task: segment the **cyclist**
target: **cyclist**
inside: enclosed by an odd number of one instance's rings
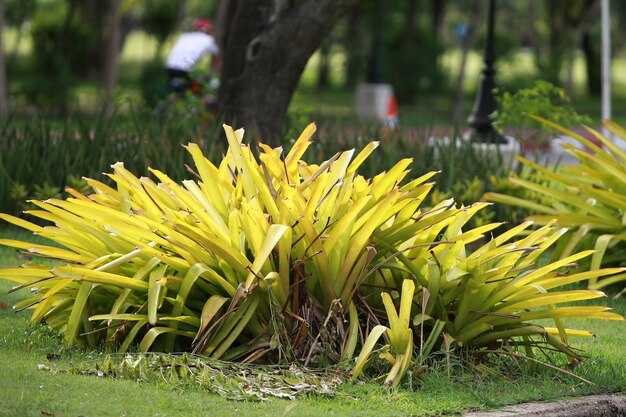
[[[194,31],[182,34],[175,43],[166,61],[166,67],[168,75],[168,89],[170,93],[174,93],[183,94],[191,88],[193,81],[190,76],[190,73],[196,64],[206,55],[211,55],[211,65],[213,71],[218,72],[221,70],[221,59],[219,55],[219,49],[213,35],[213,22],[209,19],[200,18],[195,20],[193,24]]]

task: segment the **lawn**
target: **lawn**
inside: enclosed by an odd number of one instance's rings
[[[469,364],[460,360],[456,352],[452,352],[450,365],[441,354],[419,378],[413,375],[395,392],[381,387],[381,381],[347,382],[341,385],[336,397],[310,397],[292,401],[276,399],[264,402],[239,402],[227,400],[189,383],[172,384],[164,379],[139,382],[51,372],[39,369],[39,365],[63,371],[75,365],[93,365],[103,354],[66,348],[58,336],[29,324],[27,312],[15,314],[10,307],[27,296],[25,291],[8,294],[11,284],[0,280],[0,387],[0,416],[168,416],[172,415],[195,416],[217,415],[224,416],[307,416],[316,414],[340,416],[418,416],[449,415],[477,408],[490,408],[519,402],[545,400],[596,393],[626,392],[626,363],[622,353],[626,344],[625,323],[591,320],[568,321],[571,327],[592,330],[598,337],[573,340],[574,346],[583,350],[589,357],[570,372],[593,382],[589,385],[571,376],[540,366],[523,374],[512,359],[493,358],[487,363]],[[317,121],[319,125],[363,126],[353,115],[353,92],[331,89],[318,92],[314,87],[315,61],[313,57],[289,110],[296,125],[303,119]],[[440,94],[400,108],[401,126],[432,128],[449,124],[451,94]],[[134,34],[122,56],[121,85],[133,97],[139,96],[135,83],[140,65],[154,54],[154,44],[151,39]],[[0,247],[0,267],[19,265],[27,260],[13,250]],[[472,99],[470,80],[475,80],[480,69],[480,57],[473,54],[464,113],[469,113]],[[596,121],[600,108],[598,99],[576,99],[578,111],[590,113]],[[92,102],[97,90],[92,86],[82,86],[77,93],[82,102]],[[626,97],[618,97],[614,103],[616,119],[626,118]],[[626,314],[626,300],[608,298],[600,301],[614,307],[619,314]],[[26,235],[0,226],[0,237],[22,238]],[[452,65],[453,57],[444,57],[444,65]],[[620,68],[626,65],[626,60],[614,64]],[[337,67],[342,57],[334,57]],[[504,67],[503,74],[513,70]]]
[[[7,294],[11,284],[0,280],[0,385],[4,388],[0,393],[0,416],[7,416],[205,416],[210,415],[231,416],[307,416],[311,415],[354,416],[418,416],[449,415],[477,408],[490,408],[507,404],[607,392],[623,392],[626,388],[626,364],[622,353],[626,342],[625,323],[579,320],[571,326],[592,330],[598,337],[574,341],[574,345],[584,350],[589,357],[572,372],[591,381],[593,385],[586,384],[572,377],[541,367],[526,376],[516,372],[511,361],[498,365],[493,361],[487,365],[463,365],[453,354],[450,368],[444,360],[435,361],[420,378],[412,377],[397,391],[388,391],[377,381],[340,384],[338,395],[332,398],[312,397],[292,401],[275,399],[263,402],[239,402],[227,400],[187,383],[172,385],[164,380],[140,382],[52,372],[37,369],[41,363],[52,369],[67,369],[73,365],[94,363],[103,354],[65,348],[58,337],[48,331],[29,326],[27,312],[15,314],[10,306],[26,296],[23,292]],[[14,266],[26,261],[12,249],[0,248],[0,266]],[[602,300],[622,314],[626,314],[626,301],[606,298]],[[0,237],[23,238],[25,234],[8,229],[0,229]],[[59,360],[48,360],[48,354],[59,355]]]

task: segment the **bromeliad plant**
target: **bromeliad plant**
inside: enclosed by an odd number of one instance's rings
[[[411,327],[409,326],[412,303],[415,290],[415,284],[411,279],[403,280],[399,314],[396,310],[391,297],[387,292],[381,293],[390,326],[378,325],[373,328],[365,342],[354,367],[353,376],[359,376],[377,342],[382,335],[387,333],[390,343],[383,348],[385,352],[381,355],[393,366],[385,381],[387,385],[397,386],[408,369],[412,361],[413,355],[413,335]]]
[[[0,271],[0,277],[19,283],[15,289],[31,288],[32,295],[17,305],[18,309],[32,309],[32,319],[63,331],[66,343],[96,347],[107,343],[122,351],[190,351],[213,358],[251,362],[298,361],[307,364],[351,360],[360,344],[363,348],[353,373],[360,374],[382,333],[389,341],[382,355],[393,365],[387,382],[395,387],[416,357],[422,363],[430,351],[440,347],[444,338],[463,347],[479,348],[496,344],[523,345],[530,353],[535,345],[547,343],[569,356],[576,356],[567,343],[568,334],[589,334],[564,328],[561,318],[582,316],[619,320],[623,318],[600,307],[556,307],[558,303],[600,297],[601,291],[548,291],[561,285],[623,271],[617,268],[562,276],[563,267],[590,254],[586,251],[540,268],[535,262],[562,234],[549,225],[524,237],[520,237],[529,224],[518,226],[480,246],[478,242],[499,225],[491,223],[465,232],[461,229],[486,203],[458,207],[449,199],[429,208],[422,204],[433,186],[434,171],[403,184],[411,160],[402,160],[389,170],[366,180],[356,170],[379,144],[370,142],[356,157],[353,150],[339,153],[319,165],[305,163],[302,159],[316,126],[309,124],[288,153],[261,144],[258,160],[243,142],[243,131],[224,126],[230,149],[217,166],[206,159],[196,144],[186,146],[194,161],[197,179],[176,183],[160,170],[150,170],[156,179],[135,176],[118,162],[109,176],[115,187],[88,178],[93,193],[89,197],[70,189],[71,198],[33,202],[38,208],[27,213],[52,224],[46,227],[9,215],[0,215],[6,221],[56,242],[48,246],[2,238],[0,243],[57,261],[54,267],[34,263]],[[555,330],[531,323],[535,319],[553,319]]]
[[[532,169],[536,174],[532,180],[509,178],[510,182],[538,195],[537,201],[530,201],[499,193],[488,193],[484,196],[489,200],[525,208],[535,215],[528,217],[541,225],[556,219],[559,225],[570,229],[555,252],[555,258],[564,258],[581,249],[595,249],[588,265],[590,269],[595,270],[603,266],[621,266],[626,264],[626,226],[624,214],[626,210],[626,152],[617,145],[612,140],[591,128],[586,129],[600,144],[595,143],[576,133],[547,120],[537,117],[533,117],[546,125],[580,142],[587,150],[577,148],[568,143],[563,147],[578,160],[579,165],[563,166],[556,172],[525,159],[519,158],[523,163]],[[617,284],[623,285],[626,280],[626,272],[600,280],[596,278],[590,280],[589,284],[591,288],[602,289],[610,285]],[[611,134],[626,141],[626,130],[611,121],[607,121],[603,124]]]

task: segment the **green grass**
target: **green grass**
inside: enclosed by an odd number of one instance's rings
[[[575,341],[575,346],[585,350],[590,357],[573,371],[578,375],[593,381],[596,385],[588,385],[565,375],[540,366],[532,375],[516,372],[511,360],[494,358],[488,367],[471,367],[453,359],[449,370],[444,360],[438,361],[419,379],[413,378],[397,391],[391,392],[374,382],[340,385],[340,396],[332,398],[311,397],[293,401],[275,399],[267,402],[239,402],[229,401],[189,384],[173,386],[164,381],[138,382],[130,380],[118,380],[38,370],[38,365],[43,364],[53,369],[65,369],[78,364],[92,365],[103,354],[65,348],[56,334],[29,325],[27,313],[14,314],[10,306],[24,297],[23,293],[6,294],[12,284],[0,280],[0,387],[0,416],[123,416],[169,416],[173,415],[196,416],[308,416],[313,415],[352,416],[410,416],[448,415],[476,408],[488,408],[519,402],[545,400],[595,393],[623,391],[626,386],[626,364],[621,353],[626,342],[624,323],[578,320],[575,327],[593,330],[599,337]],[[27,261],[11,249],[0,247],[0,266],[14,266]],[[0,237],[29,238],[26,233],[0,228]],[[626,314],[625,300],[604,299],[621,314]],[[60,354],[60,360],[51,362],[47,358],[48,354]]]

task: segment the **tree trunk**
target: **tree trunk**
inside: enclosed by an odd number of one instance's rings
[[[224,25],[223,44],[223,66],[221,83],[218,95],[223,121],[238,127],[242,126],[250,130],[264,142],[274,145],[279,144],[288,106],[301,75],[310,57],[319,46],[340,17],[360,0],[302,0],[295,2],[280,0],[259,0],[252,2],[241,0],[229,0],[224,22],[217,23]]]
[[[482,14],[481,2],[474,2],[470,15],[470,21],[468,25],[468,31],[466,36],[461,43],[461,61],[456,83],[455,99],[453,103],[452,116],[453,125],[458,126],[460,123],[464,108],[464,92],[467,63],[469,52],[474,44],[478,33],[478,24],[480,23],[483,13]]]
[[[548,81],[556,85],[560,85],[560,73],[562,66],[565,49],[564,40],[566,33],[566,27],[562,10],[566,7],[562,2],[551,0],[548,5],[549,11],[549,38],[548,42],[549,46],[549,51],[546,62],[546,65],[543,71]]]
[[[588,30],[583,36],[582,43],[582,48],[585,58],[587,81],[587,90],[589,95],[600,98],[602,90],[601,58],[599,42],[594,42]]]
[[[121,36],[121,0],[109,0],[108,20],[105,26],[104,41],[105,46],[104,57],[103,80],[103,85],[105,92],[105,104],[107,111],[111,111],[113,107],[113,93],[116,85],[118,69],[119,47]]]
[[[443,25],[445,14],[446,4],[445,0],[430,0],[430,6],[431,24],[435,34],[435,38],[438,42],[441,38],[444,26]]]
[[[594,56],[590,56],[594,53],[592,44],[586,45],[592,48],[589,50],[585,50],[585,46],[582,44],[586,36],[588,38],[588,27],[598,18],[598,14],[600,7],[600,0],[587,0],[584,6],[584,10],[576,28],[574,41],[570,48],[568,68],[567,79],[565,87],[565,91],[569,96],[573,96],[573,70],[575,58],[575,53],[579,47],[582,47],[586,58],[591,59],[590,65],[598,65],[598,77],[600,77],[599,50],[597,58],[594,62]],[[600,78],[598,78],[598,88],[600,88]],[[588,69],[587,74],[589,77],[589,65],[587,65]]]
[[[382,0],[373,0],[373,19],[370,19],[371,43],[369,53],[367,60],[367,82],[373,84],[383,83],[385,78],[384,61],[385,40],[384,38],[383,27],[385,23],[385,14],[386,7]]]
[[[541,49],[541,43],[540,38],[537,27],[539,20],[538,4],[537,4],[539,0],[528,0],[528,19],[529,23],[528,28],[528,35],[529,45],[532,51],[535,64],[537,69],[541,70],[541,56],[542,58]]]
[[[230,0],[217,0],[217,9],[216,14],[214,20],[213,35],[217,44],[221,51],[223,49],[226,25],[228,18],[228,14],[230,6]]]
[[[366,28],[364,27],[362,6],[358,5],[352,8],[348,14],[346,27],[346,31],[343,42],[345,46],[347,61],[345,67],[345,88],[350,89],[355,88],[365,71],[366,65]]]
[[[330,51],[331,43],[329,39],[328,39],[323,42],[319,49],[319,63],[318,67],[317,88],[321,90],[326,89],[330,86]]]
[[[418,0],[408,0],[407,2],[406,19],[405,23],[403,39],[402,41],[405,46],[411,46],[415,43],[417,36],[416,18],[418,14]],[[438,18],[433,16],[433,28],[436,33],[437,27],[434,21]]]
[[[0,119],[6,118],[8,111],[8,103],[7,84],[5,66],[3,43],[4,23],[4,0],[0,0]]]

